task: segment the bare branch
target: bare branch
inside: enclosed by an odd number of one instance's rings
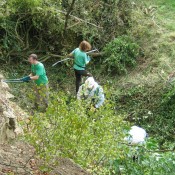
[[[85,23],[93,26],[98,28],[102,28],[104,27],[98,26],[95,24],[82,19],[73,15],[69,14],[69,16],[80,22],[84,22]],[[61,13],[66,14],[66,12],[60,10],[56,10]]]
[[[74,3],[75,5],[75,0],[72,0],[72,2],[68,11],[65,17],[66,19],[65,20],[64,33],[65,35],[67,27],[70,14],[73,9]]]

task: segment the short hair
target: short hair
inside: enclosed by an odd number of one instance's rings
[[[84,40],[84,41],[81,42],[79,46],[80,50],[85,51],[83,52],[90,50],[91,50],[91,44],[88,42]]]
[[[35,60],[39,59],[37,58],[39,57],[35,54],[32,54],[28,57],[30,58],[31,57]]]

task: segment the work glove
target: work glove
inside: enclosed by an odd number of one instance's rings
[[[29,82],[31,80],[30,76],[27,76],[20,79],[20,80],[24,82]]]

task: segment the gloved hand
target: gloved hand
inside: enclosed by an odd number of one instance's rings
[[[31,80],[30,76],[27,76],[20,79],[20,80],[24,82],[29,82]]]

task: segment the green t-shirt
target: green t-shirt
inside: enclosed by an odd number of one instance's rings
[[[36,84],[39,85],[44,85],[48,83],[48,78],[47,78],[45,69],[43,64],[39,62],[40,63],[35,64],[37,65],[33,64],[32,64],[31,68],[32,74],[34,77],[36,75],[40,77],[36,80],[35,81]]]
[[[79,70],[85,70],[86,64],[88,64],[90,60],[90,57],[86,54],[87,53],[82,51],[78,48],[76,48],[72,53],[74,57],[74,67],[73,65],[74,69]]]

